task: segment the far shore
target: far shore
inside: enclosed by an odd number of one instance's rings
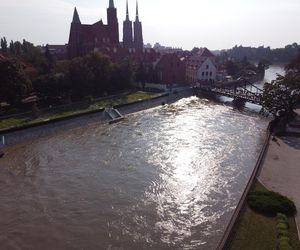
[[[78,116],[72,117],[64,117],[58,121],[54,120],[53,122],[43,123],[36,125],[29,126],[25,128],[21,127],[15,131],[9,131],[0,133],[0,137],[4,136],[5,138],[6,145],[10,145],[23,142],[33,138],[37,138],[41,136],[51,134],[63,129],[65,130],[74,128],[92,123],[108,123],[109,119],[103,111],[87,114],[83,113],[84,114]],[[122,115],[126,115],[152,108],[159,106],[165,103],[166,104],[175,102],[180,99],[186,97],[191,96],[193,93],[191,89],[182,90],[176,94],[172,94],[159,96],[151,99],[148,99],[130,104],[130,103],[125,105],[118,108]]]

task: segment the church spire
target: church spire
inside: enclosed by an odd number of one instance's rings
[[[110,0],[109,3],[109,8],[115,8],[114,4],[114,0]]]
[[[128,0],[126,2],[126,20],[129,21],[129,13],[128,4]]]
[[[74,23],[81,24],[81,23],[77,10],[75,6],[73,17],[72,23]]]
[[[136,0],[136,21],[139,21],[139,17],[138,6],[138,0]]]

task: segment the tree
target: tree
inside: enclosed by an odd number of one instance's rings
[[[1,38],[1,49],[3,53],[7,53],[8,47],[7,41],[5,37]]]
[[[300,99],[300,49],[298,56],[289,63],[286,67],[286,75],[284,76],[278,75],[277,79],[270,83],[266,83],[264,87],[263,98],[263,106],[273,114],[278,115],[279,113],[288,115],[292,114],[295,107],[297,103]],[[296,44],[293,45],[296,46]]]
[[[114,63],[111,78],[111,82],[109,90],[116,92],[124,89],[129,86],[132,81],[133,81],[135,77],[135,73],[134,66],[131,60],[128,59],[119,65],[115,64]]]
[[[110,57],[107,56],[101,53],[95,52],[97,53],[91,53],[86,56],[83,58],[84,62],[84,63],[89,70],[90,76],[89,80],[92,87],[92,93],[99,95],[102,94],[110,89],[111,77],[113,68],[113,64],[110,58]]]
[[[269,83],[265,83],[264,87],[263,96],[263,107],[267,109],[271,113],[277,116],[281,116],[284,115],[288,116],[292,114],[295,107],[300,97],[300,75],[292,72],[287,72],[285,76],[278,75],[276,80]]]
[[[31,91],[31,82],[25,74],[20,63],[14,59],[4,59],[0,61],[0,101],[7,102],[11,104],[15,104],[21,101],[21,99]]]
[[[285,69],[288,71],[291,71],[297,74],[300,74],[300,50],[299,48],[299,52],[297,56],[298,57],[296,57],[287,65]]]
[[[13,40],[12,39],[9,46],[9,50],[11,54],[15,54],[15,48]]]
[[[44,98],[53,100],[55,101],[59,99],[61,100],[65,97],[69,97],[69,93],[71,88],[70,83],[70,82],[65,74],[59,73],[55,73],[57,74],[49,74],[42,76],[39,77],[33,81],[33,86],[35,91],[39,93],[39,95],[43,96]]]
[[[16,41],[14,45],[15,47],[15,49],[16,55],[20,56],[22,53],[22,44],[18,41]]]

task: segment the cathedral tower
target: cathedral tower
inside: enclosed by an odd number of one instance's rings
[[[81,40],[80,34],[81,26],[81,22],[76,8],[75,7],[73,15],[73,19],[71,25],[69,40],[69,45],[68,49],[69,57],[72,58],[80,55],[82,51],[81,50],[80,44]]]
[[[132,48],[133,46],[133,34],[132,25],[132,21],[130,21],[129,16],[128,4],[128,0],[127,0],[126,5],[126,19],[123,23],[123,47],[126,48]]]
[[[136,19],[134,23],[134,47],[136,48],[143,49],[144,46],[143,41],[142,24],[139,20],[138,6],[138,2],[136,2]]]
[[[117,10],[114,5],[114,1],[112,0],[109,1],[109,6],[107,9],[107,14],[108,32],[111,44],[119,45],[119,28],[117,16]]]

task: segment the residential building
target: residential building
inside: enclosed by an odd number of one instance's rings
[[[166,54],[161,57],[161,58],[157,64],[156,63],[155,69],[156,79],[158,83],[170,85],[177,84],[185,84],[185,62],[175,54]]]
[[[200,82],[212,82],[216,81],[217,69],[215,62],[215,55],[214,55],[206,48],[201,48],[196,54],[192,55],[187,59],[186,66],[186,79],[188,83],[193,84]]]

